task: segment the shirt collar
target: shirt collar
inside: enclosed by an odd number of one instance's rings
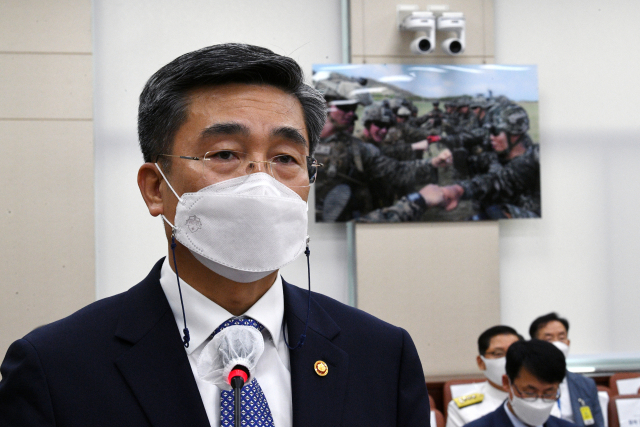
[[[186,352],[190,354],[204,343],[215,329],[230,318],[235,316],[196,290],[180,278],[180,283],[190,337],[190,342]],[[283,287],[276,285],[277,279],[264,295],[243,315],[252,318],[262,324],[276,343],[280,338],[284,312],[284,304]],[[170,306],[181,335],[184,328],[182,308],[175,273],[171,268],[167,257],[165,258],[161,270],[160,283]]]

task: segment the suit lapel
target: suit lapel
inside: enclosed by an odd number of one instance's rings
[[[132,344],[131,348],[120,356],[116,361],[116,365],[133,392],[151,423],[155,427],[172,427],[181,425],[209,427],[209,423],[191,368],[169,305],[159,283],[161,260],[145,280],[128,292],[123,307],[116,333],[117,337]]]
[[[312,300],[310,320],[304,345],[300,348],[290,351],[293,416],[293,426],[339,426],[341,422],[347,383],[349,359],[347,353],[331,342],[339,334],[340,329],[326,312]],[[290,345],[295,346],[304,330],[307,313],[307,293],[284,282],[285,318],[288,330],[287,337]],[[324,361],[328,366],[327,376],[319,376],[313,368],[316,361]]]
[[[503,402],[500,406],[495,412],[494,415],[495,421],[496,421],[494,425],[501,426],[513,426],[513,424],[507,413]]]
[[[569,390],[570,402],[574,417],[574,423],[579,426],[583,426],[584,424],[580,410],[580,405],[577,398],[581,397],[580,395],[580,390],[577,389],[576,383],[572,377],[574,374],[566,370],[566,377],[568,389]]]

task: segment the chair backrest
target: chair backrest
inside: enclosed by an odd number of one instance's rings
[[[613,396],[609,404],[609,427],[616,427],[634,425],[640,425],[640,394],[636,394],[634,395],[627,395]]]
[[[640,386],[640,372],[625,372],[623,373],[617,373],[612,375],[609,380],[609,388],[611,389],[612,395],[618,395],[637,394]]]
[[[598,398],[601,409],[602,409],[605,427],[608,427],[608,418],[609,420],[608,411],[609,404],[611,397],[611,391],[608,387],[604,386],[597,386],[598,392]]]
[[[430,425],[433,427],[445,427],[445,419],[443,415],[440,411],[436,409],[432,409],[431,412],[430,417],[431,415]]]
[[[447,416],[447,408],[449,403],[453,398],[472,393],[479,388],[480,384],[486,381],[486,378],[478,378],[476,379],[451,380],[444,383],[443,390],[443,401],[444,415]]]
[[[429,397],[429,401],[431,410],[436,409],[435,405],[435,401],[433,397],[431,395],[427,396]]]

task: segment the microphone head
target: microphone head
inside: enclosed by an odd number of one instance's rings
[[[242,388],[247,381],[249,376],[249,371],[243,366],[238,365],[232,369],[229,374],[227,380],[230,385],[234,388]]]
[[[225,390],[231,390],[229,375],[235,368],[245,372],[247,376],[245,383],[251,381],[253,377],[252,372],[255,368],[264,350],[264,340],[262,334],[255,327],[242,325],[232,325],[217,333],[214,337],[203,349],[198,359],[197,366],[198,375],[204,380],[212,383]]]

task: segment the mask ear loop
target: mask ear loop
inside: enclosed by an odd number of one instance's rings
[[[179,201],[182,202],[182,198],[179,196],[173,188],[160,167],[156,162],[155,165],[158,170],[170,189]]]
[[[306,247],[305,254],[307,259],[308,275],[308,307],[305,325],[304,331],[301,336],[296,346],[293,347],[288,344],[287,340],[287,336],[284,330],[284,323],[283,326],[283,335],[285,343],[290,350],[295,350],[302,347],[304,344],[306,337],[307,330],[309,322],[310,314],[311,299],[310,288],[310,263],[309,258],[310,254],[309,245],[309,236],[307,236],[306,241]]]
[[[183,333],[183,344],[185,348],[189,347],[190,338],[190,334],[187,325],[186,317],[181,289],[180,279],[179,277],[176,259],[175,249],[177,245],[175,239],[176,227],[167,220],[165,216],[161,214],[162,219],[170,226],[172,231],[171,238],[171,246],[173,258],[174,267],[176,274],[177,281],[180,299],[183,317],[184,326]],[[181,203],[182,200],[177,194],[165,176],[158,164],[156,162],[156,166],[160,173],[171,190]]]

